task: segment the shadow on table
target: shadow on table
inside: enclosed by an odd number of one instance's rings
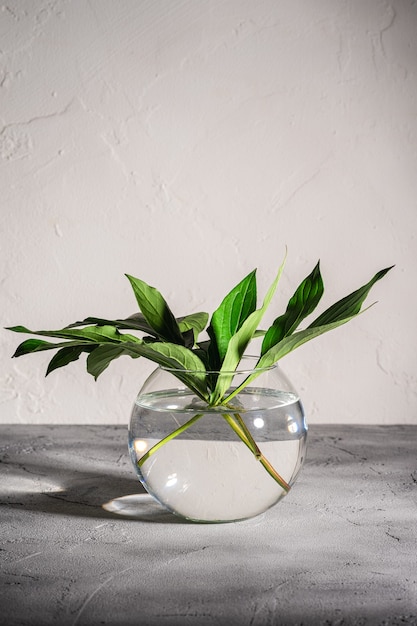
[[[0,505],[57,515],[81,517],[90,517],[107,519],[112,518],[151,522],[177,524],[187,522],[169,512],[146,492],[140,483],[128,469],[117,465],[112,466],[107,463],[92,469],[83,469],[83,458],[74,463],[74,455],[69,454],[67,463],[63,461],[61,456],[57,462],[49,455],[43,456],[26,454],[24,460],[19,453],[17,458],[10,457],[5,460],[0,461],[1,465],[6,471],[3,475],[0,488]],[[129,466],[131,462],[123,464]]]

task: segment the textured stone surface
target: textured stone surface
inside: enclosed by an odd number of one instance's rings
[[[363,427],[318,425],[311,428],[307,460],[298,483],[282,502],[260,517],[238,523],[211,525],[186,523],[168,513],[143,493],[133,473],[127,453],[124,427],[11,426],[0,426],[1,559],[0,624],[6,626],[137,624],[143,625],[300,626],[379,626],[417,624],[417,577],[416,538],[417,489],[416,426]],[[142,494],[126,516],[109,512],[101,506],[126,495]]]

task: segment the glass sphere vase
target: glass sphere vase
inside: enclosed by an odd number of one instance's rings
[[[150,495],[170,511],[186,519],[198,522],[227,522],[247,519],[261,514],[281,500],[296,480],[305,458],[307,427],[302,403],[292,385],[278,365],[266,369],[225,405],[210,407],[185,386],[175,375],[176,371],[159,367],[150,375],[139,392],[132,410],[129,428],[129,451],[134,468],[140,481]],[[234,376],[229,393],[236,389],[252,372],[257,359],[245,357]],[[208,376],[218,376],[217,372],[207,372]]]

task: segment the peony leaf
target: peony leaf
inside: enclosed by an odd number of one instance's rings
[[[285,313],[276,319],[266,333],[262,345],[261,354],[265,354],[268,350],[280,341],[285,337],[292,334],[304,318],[311,314],[318,304],[322,296],[324,290],[323,283],[318,262],[311,274],[303,280],[288,303],[287,308]]]
[[[367,283],[347,296],[338,301],[318,317],[308,328],[312,328],[320,326],[355,316],[360,310],[362,305],[373,285],[383,277],[391,270],[393,266],[391,266],[376,273],[372,279]]]
[[[54,344],[45,340],[35,339],[34,338],[23,341],[17,348],[12,357],[17,357],[28,354],[34,352],[55,348],[57,344]]]
[[[66,327],[68,329],[75,328],[81,326],[93,325],[102,326],[108,325],[123,330],[136,330],[144,332],[150,335],[156,336],[154,329],[148,324],[142,313],[136,313],[125,319],[110,320],[96,317],[88,317],[81,321],[71,324]]]
[[[64,347],[70,347],[83,346],[85,350],[89,349],[93,345],[92,342],[86,341],[69,341],[58,343],[47,342],[47,341],[36,339],[28,339],[21,343],[16,350],[12,357],[17,357],[36,352],[53,349],[58,349]]]
[[[205,312],[198,312],[183,317],[177,318],[177,322],[181,332],[183,334],[190,330],[194,331],[193,332],[194,338],[194,343],[196,343],[198,339],[199,334],[204,330],[207,324],[209,315]]]
[[[213,314],[208,332],[216,349],[217,363],[217,367],[223,362],[230,340],[241,327],[245,321],[256,309],[257,290],[256,285],[256,270],[254,270],[229,292],[223,300],[218,308]]]
[[[291,335],[284,338],[274,346],[267,351],[259,360],[256,367],[263,368],[269,367],[288,354],[303,344],[315,338],[348,322],[358,315],[356,314],[351,316],[337,321],[312,328],[312,326],[304,330],[297,331]]]
[[[233,336],[229,342],[227,350],[217,381],[216,386],[210,398],[210,403],[214,405],[219,403],[229,387],[233,379],[235,371],[248,345],[255,334],[258,326],[265,312],[271,301],[276,289],[285,265],[285,258],[279,269],[277,274],[264,299],[262,306],[249,315],[240,328]]]
[[[177,322],[167,303],[160,292],[143,281],[127,274],[126,275],[131,284],[138,304],[141,311],[149,325],[153,328],[160,339],[177,344],[183,345],[184,341]]]
[[[99,326],[80,328],[71,328],[67,327],[60,330],[45,330],[33,331],[21,326],[9,328],[15,332],[21,332],[35,335],[74,340],[83,340],[89,342],[104,343],[102,342],[140,341],[137,337],[127,334],[121,334],[114,326]]]
[[[48,368],[47,366],[46,376],[54,370],[67,365],[71,362],[78,360],[81,354],[86,351],[88,352],[91,348],[87,346],[83,345],[78,345],[74,346],[66,346],[60,349],[54,356],[49,363]]]
[[[102,344],[93,349],[87,358],[87,371],[97,380],[98,376],[107,368],[111,361],[124,354],[133,357],[140,356],[138,355],[134,355],[126,348],[126,344]]]
[[[124,344],[125,349],[133,355],[142,356],[155,362],[160,366],[169,368],[175,370],[174,375],[193,391],[201,398],[208,401],[208,397],[206,375],[206,370],[204,364],[201,360],[194,352],[183,346],[166,342],[156,342],[152,343],[140,343]]]

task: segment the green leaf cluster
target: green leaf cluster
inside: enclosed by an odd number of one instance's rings
[[[273,298],[285,265],[285,258],[260,306],[257,302],[256,270],[252,271],[227,294],[210,318],[208,313],[200,312],[176,318],[165,299],[157,289],[130,275],[126,275],[132,288],[139,310],[129,317],[115,320],[92,317],[71,324],[60,330],[46,330],[34,331],[22,326],[9,327],[10,331],[35,335],[18,346],[13,356],[17,357],[46,350],[57,350],[47,367],[47,374],[76,360],[85,352],[87,371],[96,378],[116,359],[124,355],[133,358],[144,357],[163,367],[172,368],[174,375],[199,397],[212,406],[224,405],[264,370],[306,342],[349,321],[358,315],[370,290],[392,267],[381,270],[361,287],[329,307],[302,330],[299,325],[316,310],[324,292],[324,287],[319,262],[299,285],[290,299],[285,311],[277,317],[266,331],[260,329],[261,321]],[[233,388],[234,375],[251,341],[258,336],[263,337],[260,353],[254,370],[239,387]],[[46,337],[59,340],[51,342],[38,337]],[[202,331],[206,331],[206,338],[200,339]]]

